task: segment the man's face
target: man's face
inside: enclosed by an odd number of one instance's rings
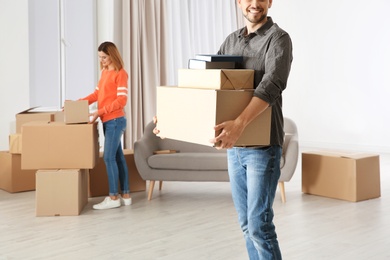
[[[263,23],[266,18],[268,13],[268,9],[270,8],[272,4],[272,0],[238,0],[238,4],[242,10],[243,14],[248,21],[253,24],[259,24]]]

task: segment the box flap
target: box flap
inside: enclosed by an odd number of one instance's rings
[[[234,90],[248,89],[247,85],[248,86],[253,86],[254,82],[254,72],[253,70],[245,69],[238,69],[228,70],[222,69],[221,73],[225,78],[223,82],[222,83],[222,88],[220,89],[236,89]],[[236,73],[239,72],[241,73]]]
[[[63,109],[56,107],[36,107],[29,109],[28,112],[40,113],[55,112],[61,111]]]
[[[31,113],[39,113],[56,112],[61,111],[62,109],[55,107],[45,107],[35,106],[22,111],[16,114],[16,116],[20,114]]]
[[[353,160],[360,159],[370,157],[380,156],[376,154],[364,153],[360,152],[342,151],[307,151],[309,152],[304,152],[302,153],[309,154],[322,155],[327,156],[340,158],[351,159],[355,159]]]
[[[30,108],[29,108],[18,113],[15,115],[26,113],[38,107],[32,107]]]

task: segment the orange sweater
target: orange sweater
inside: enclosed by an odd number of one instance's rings
[[[113,119],[121,117],[125,115],[124,108],[127,102],[128,92],[128,87],[127,83],[128,79],[128,74],[123,68],[119,71],[103,69],[101,73],[101,77],[95,90],[93,93],[81,99],[82,100],[88,100],[88,103],[91,104],[97,101],[98,103],[98,113],[100,118],[102,122],[106,122]]]

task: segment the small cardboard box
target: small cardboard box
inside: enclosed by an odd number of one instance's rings
[[[36,170],[21,170],[21,154],[12,154],[7,151],[0,151],[0,188],[10,193],[35,190],[35,174]]]
[[[159,86],[157,89],[157,116],[158,120],[157,127],[160,131],[159,136],[208,146],[214,146],[208,141],[219,134],[214,131],[214,126],[222,122],[234,119],[240,114],[249,103],[253,96],[253,90],[225,90],[201,89]],[[235,144],[236,146],[269,145],[270,141],[271,108],[268,108],[248,125],[241,136]]]
[[[96,165],[99,155],[98,131],[96,122],[93,124],[72,124],[68,125],[63,122],[41,122],[37,121],[24,124],[22,128],[23,144],[22,165],[22,169],[92,169]]]
[[[315,195],[355,202],[379,197],[381,196],[380,185],[380,176],[379,155],[367,154],[359,153],[355,154],[349,153],[315,151],[302,153],[302,192]]]
[[[45,111],[45,109],[41,109],[36,107],[33,107],[16,114],[16,133],[21,133],[21,128],[24,123],[35,121],[45,121],[50,122],[55,120],[55,113],[57,112],[51,111]]]
[[[12,154],[21,154],[22,152],[22,135],[19,133],[15,134],[10,134],[9,137],[9,152]]]
[[[254,89],[254,70],[244,69],[205,69],[201,70],[197,69],[178,69],[178,86],[181,87],[204,88],[209,89],[238,90],[243,89]]]
[[[103,154],[101,151],[98,162],[94,168],[89,171],[89,197],[94,197],[107,196],[109,193],[109,187],[106,168],[103,158]],[[134,154],[132,150],[128,149],[123,150],[128,169],[129,178],[129,182],[130,192],[146,191],[146,182],[141,177],[135,165],[134,158]]]
[[[87,192],[88,184],[88,170],[82,169],[60,169],[58,170],[38,170],[36,173],[36,216],[75,216],[80,214],[85,206],[88,202],[88,190]]]
[[[88,101],[86,100],[79,100],[77,101],[65,101],[64,104],[64,122],[67,124],[71,124],[88,123],[89,121],[89,108]]]

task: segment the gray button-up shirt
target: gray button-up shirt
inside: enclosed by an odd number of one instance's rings
[[[292,44],[290,36],[275,23],[273,21],[271,17],[268,17],[268,21],[254,33],[247,34],[247,27],[242,28],[230,34],[221,45],[218,54],[239,55],[244,57],[243,62],[237,68],[254,69],[255,71],[254,84],[255,88],[254,95],[255,96],[267,102],[272,108],[271,137],[271,145],[283,145],[284,135],[283,127],[282,98],[282,92],[286,87],[293,57],[292,54]]]

